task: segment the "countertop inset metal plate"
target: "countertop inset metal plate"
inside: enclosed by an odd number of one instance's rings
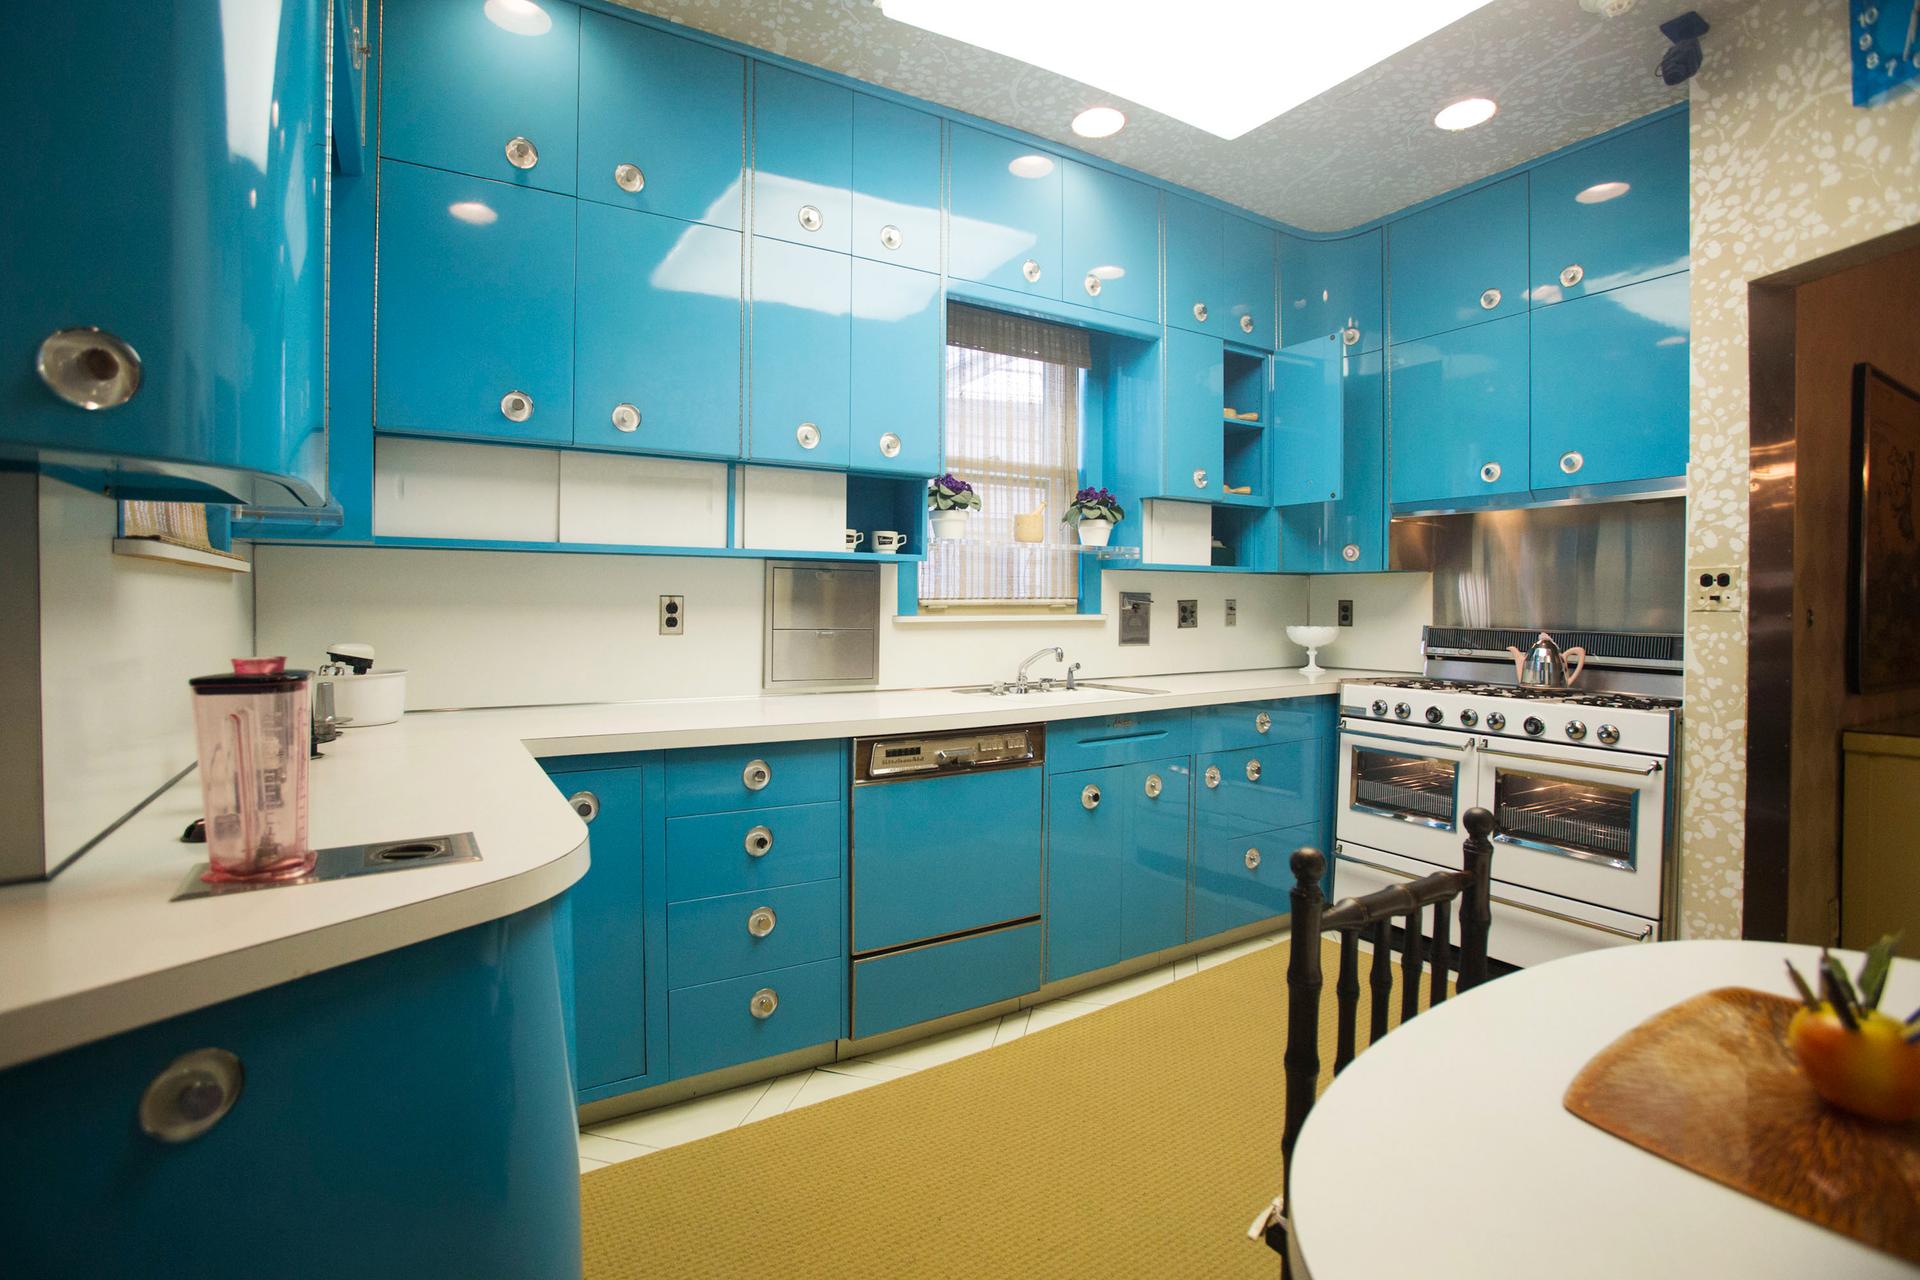
[[[280,887],[287,887],[419,867],[481,860],[482,856],[471,832],[321,849],[312,872],[302,877],[278,880],[208,882],[202,879],[209,864],[200,863],[193,868],[171,900],[176,901]]]

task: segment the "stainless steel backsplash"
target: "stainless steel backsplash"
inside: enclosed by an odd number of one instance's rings
[[[1636,632],[1681,633],[1685,598],[1685,499],[1659,499],[1418,518],[1432,559],[1433,623],[1443,626],[1576,628]]]

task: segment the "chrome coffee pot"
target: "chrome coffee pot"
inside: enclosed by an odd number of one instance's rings
[[[1515,646],[1508,646],[1507,650],[1515,660],[1518,682],[1522,685],[1554,688],[1571,686],[1578,678],[1588,657],[1586,650],[1578,645],[1563,649],[1543,630],[1529,650],[1524,651]],[[1574,663],[1570,673],[1567,667],[1569,660]]]

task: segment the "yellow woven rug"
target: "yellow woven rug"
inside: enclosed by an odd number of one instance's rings
[[[1280,1190],[1287,944],[1280,943],[1078,1018],[940,1066],[584,1175],[583,1212],[587,1280],[657,1277],[895,1278],[912,1277],[1276,1277],[1280,1259],[1244,1234],[1255,1213]],[[1334,945],[1322,944],[1327,982],[1322,1006],[1323,1081],[1332,1077]],[[1366,995],[1363,987],[1360,1036],[1365,1043]]]

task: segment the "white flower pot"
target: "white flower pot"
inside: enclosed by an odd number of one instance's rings
[[[1079,543],[1086,546],[1105,546],[1109,544],[1114,524],[1106,520],[1082,518],[1076,525]]]
[[[970,513],[967,509],[951,509],[949,510],[932,510],[929,514],[932,537],[940,539],[960,539],[965,537]]]

